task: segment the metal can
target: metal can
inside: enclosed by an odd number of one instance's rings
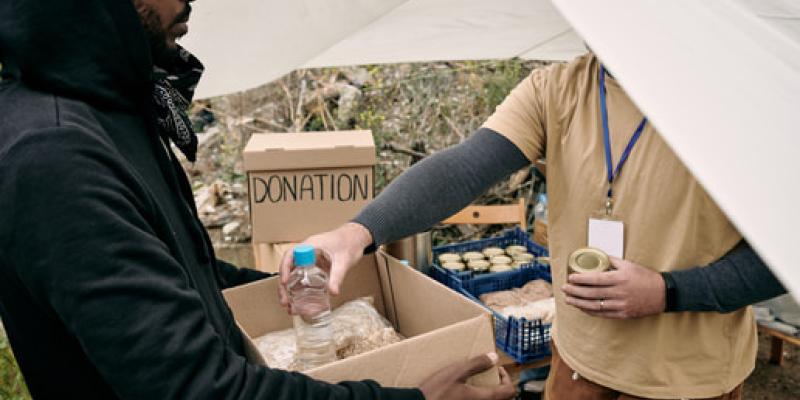
[[[481,260],[485,259],[483,253],[479,252],[467,252],[462,255],[463,260],[468,263],[471,261],[476,260]]]
[[[432,256],[432,252],[431,231],[426,231],[409,236],[386,244],[386,252],[398,259],[403,260],[408,260],[410,265],[414,268],[422,272],[427,274],[433,261]]]
[[[534,262],[535,257],[533,254],[525,252],[526,253],[518,253],[512,256],[513,260],[516,261],[523,263],[530,263]]]
[[[525,253],[529,252],[528,251],[526,247],[521,245],[510,245],[505,248],[505,253],[512,257],[518,254]]]
[[[568,260],[568,273],[602,272],[608,270],[610,266],[610,262],[608,256],[601,250],[590,247],[576,249],[570,256]]]
[[[490,267],[490,263],[487,261],[482,259],[480,260],[473,260],[468,263],[468,268],[474,272],[477,273],[483,273],[488,272]]]
[[[490,262],[493,264],[511,264],[512,260],[510,257],[503,255],[498,255],[490,258]]]
[[[453,262],[460,262],[461,260],[461,256],[455,253],[443,253],[438,256],[438,259],[439,263],[443,265],[444,263]]]
[[[527,265],[528,263],[521,262],[517,261],[513,261],[510,265],[512,269],[520,269],[523,265]]]
[[[498,247],[490,247],[483,249],[483,253],[486,257],[487,258],[491,259],[492,257],[501,255],[506,254],[504,250]]]
[[[477,268],[472,270],[474,274],[478,275],[479,274],[484,274],[489,273],[489,269],[488,267],[486,268]]]
[[[536,261],[541,264],[550,265],[551,259],[549,256],[539,256],[541,257],[536,257]]]
[[[490,268],[489,269],[491,273],[495,273],[502,272],[510,271],[514,268],[509,264],[492,264]]]
[[[461,262],[457,261],[449,261],[451,262],[446,262],[442,264],[442,268],[443,267],[449,270],[459,272],[457,271],[462,271],[465,269],[465,265]]]

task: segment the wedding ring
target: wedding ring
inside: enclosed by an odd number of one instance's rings
[[[604,310],[605,306],[604,308],[604,300],[600,300],[599,303],[600,309],[603,310]]]

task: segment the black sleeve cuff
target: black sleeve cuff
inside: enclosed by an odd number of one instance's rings
[[[382,399],[387,400],[425,400],[424,396],[420,390],[416,388],[381,388]]]
[[[348,399],[355,400],[367,399],[374,400],[426,400],[420,390],[416,388],[406,388],[384,387],[372,380],[364,380],[362,381],[350,381],[340,382],[339,386],[347,388],[349,392]],[[340,399],[345,397],[336,397]]]
[[[372,226],[368,225],[367,221],[371,221],[370,217],[364,217],[363,210],[358,216],[349,222],[360,224],[368,230],[373,240],[368,246],[363,249],[363,255],[368,255],[376,252],[379,244],[382,243],[379,239],[375,237],[376,231]]]
[[[377,247],[375,243],[376,242],[372,242],[364,249],[363,254],[366,255],[372,254],[376,252],[377,251]]]
[[[676,311],[677,305],[677,285],[670,272],[661,272],[661,276],[664,281],[665,287],[665,307],[664,312],[672,312]]]
[[[390,233],[380,229],[382,227],[386,227],[390,226],[387,221],[388,217],[385,213],[385,208],[378,205],[372,205],[364,208],[351,222],[357,223],[365,227],[370,233],[373,239],[373,243],[365,249],[364,253],[369,255],[369,251],[374,252],[379,245],[384,244]]]

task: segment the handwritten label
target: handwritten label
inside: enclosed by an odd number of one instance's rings
[[[314,173],[310,174],[298,174],[288,175],[274,174],[252,177],[251,182],[252,199],[256,203],[278,203],[312,201],[328,201],[351,202],[367,200],[371,198],[372,185],[370,173],[357,174],[353,173]]]

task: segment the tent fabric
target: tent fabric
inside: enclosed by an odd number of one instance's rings
[[[306,63],[303,67],[322,67],[340,65],[388,63],[439,60],[450,60],[503,59],[517,57],[533,52],[537,58],[549,60],[567,60],[587,51],[575,35],[568,35],[572,30],[548,1],[510,0],[495,2],[480,0],[411,0],[403,4]],[[558,46],[548,47],[549,42],[560,39]],[[574,41],[565,48],[564,36]]]
[[[440,60],[521,58],[565,61],[585,51],[584,38],[693,173],[795,296],[800,295],[800,268],[795,267],[796,229],[800,228],[800,167],[794,159],[800,145],[800,2],[794,0],[668,1],[578,0],[386,0],[231,0],[196,3],[190,34],[182,43],[206,63],[207,73],[197,90],[197,97],[209,97],[247,89],[269,82],[297,68]]]
[[[309,60],[405,2],[401,0],[238,0],[202,1],[193,4],[193,12],[189,23],[190,33],[180,41],[183,46],[195,54],[206,66],[206,71],[195,93],[196,100],[254,88],[274,80],[295,69],[300,68]]]
[[[515,57],[544,60],[568,60],[587,51],[581,40],[548,0],[504,0],[495,2],[482,0],[339,0],[335,1],[319,0],[266,1],[262,0],[227,0],[223,2],[197,2],[190,24],[190,33],[181,42],[206,64],[206,73],[196,91],[196,98],[204,98],[253,88],[278,78],[295,69],[317,67],[445,60],[507,59]]]
[[[800,37],[798,29],[800,5],[784,1],[755,1],[709,2],[690,0],[591,1],[553,0],[566,18],[600,58],[708,192],[796,298],[800,292],[800,269],[797,265],[800,222],[800,167],[796,154],[800,148]]]

